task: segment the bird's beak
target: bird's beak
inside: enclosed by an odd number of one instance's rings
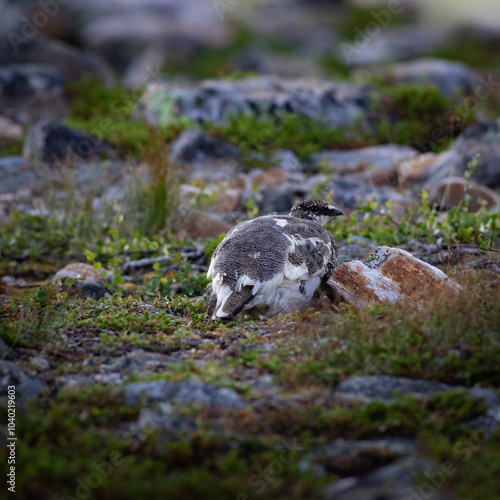
[[[336,208],[331,210],[329,215],[332,217],[342,216],[345,214],[342,211]]]

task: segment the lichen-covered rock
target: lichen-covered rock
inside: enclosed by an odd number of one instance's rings
[[[452,282],[442,271],[414,257],[408,252],[402,249],[386,247],[379,247],[376,251],[369,255],[365,262],[353,261],[342,264],[334,272],[329,282],[342,300],[360,306],[365,306],[372,303],[391,302],[407,299],[420,303],[430,299],[434,300],[444,294],[456,292],[458,288],[457,284]]]
[[[168,83],[149,83],[135,113],[145,118],[148,123],[156,125],[167,116],[171,120],[187,118],[197,123],[209,123],[224,124],[231,115],[243,115],[272,116],[281,113],[296,113],[327,124],[333,127],[350,126],[370,117],[370,87],[362,85],[303,79],[293,79],[289,80],[270,77],[255,77],[235,81],[215,80],[208,80],[192,85],[180,85]]]
[[[112,149],[99,139],[83,131],[74,129],[57,122],[41,122],[30,128],[24,145],[23,154],[26,158],[33,159],[48,163],[60,161],[66,161],[72,158],[90,159],[104,155],[110,156],[113,154]]]
[[[66,278],[73,278],[74,284],[65,287],[70,294],[77,294],[84,297],[89,296],[97,299],[101,298],[105,295],[111,293],[104,283],[110,279],[112,274],[110,271],[103,269],[97,269],[88,264],[80,263],[71,263],[58,271],[52,280],[55,285],[60,279],[63,284]],[[101,275],[103,272],[107,275],[103,278]]]
[[[64,96],[63,79],[61,73],[56,69],[50,66],[42,64],[12,64],[0,67],[0,113],[8,117],[17,123],[23,124],[34,123],[40,120],[52,120],[66,118],[69,112],[68,106]]]

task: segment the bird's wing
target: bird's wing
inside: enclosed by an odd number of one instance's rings
[[[288,279],[304,279],[308,277],[320,276],[322,279],[326,272],[331,272],[337,266],[338,254],[336,246],[332,236],[329,232],[317,223],[305,220],[300,220],[299,223],[291,224],[284,227],[285,234],[289,237],[292,243],[289,249],[285,274]]]

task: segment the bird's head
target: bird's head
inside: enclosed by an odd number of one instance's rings
[[[334,206],[322,200],[308,199],[297,203],[293,206],[289,214],[290,216],[302,219],[312,220],[324,226],[328,222],[330,218],[344,215],[343,212]]]

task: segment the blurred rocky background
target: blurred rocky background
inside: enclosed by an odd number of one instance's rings
[[[21,395],[39,398],[25,415],[20,498],[61,498],[89,473],[89,455],[101,464],[120,448],[129,464],[114,470],[105,487],[91,489],[96,498],[194,498],[470,499],[498,498],[500,470],[498,418],[500,173],[500,1],[489,0],[0,0],[0,320],[0,371],[2,386],[17,383]],[[206,322],[203,303],[209,259],[221,237],[237,222],[263,214],[288,212],[294,202],[311,196],[330,200],[346,213],[330,228],[339,246],[341,263],[333,284],[356,308],[303,319],[220,327]],[[249,470],[280,464],[275,443],[300,436],[290,467],[263,482],[263,492],[248,481]],[[383,300],[406,301],[403,311]],[[450,310],[437,300],[449,292]],[[213,486],[212,496],[198,493],[206,485]],[[460,288],[434,265],[462,283]],[[458,394],[436,397],[459,386]],[[488,437],[477,444],[475,430]],[[393,398],[393,389],[411,399]],[[194,402],[199,412],[187,416]]]

